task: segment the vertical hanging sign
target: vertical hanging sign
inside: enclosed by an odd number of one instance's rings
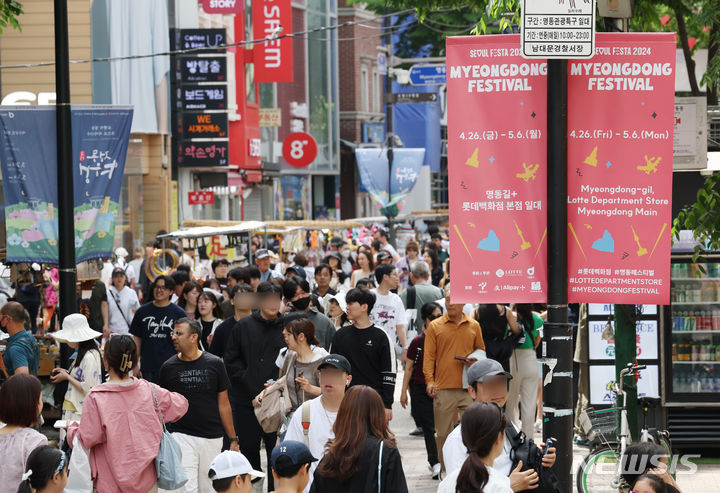
[[[293,66],[292,37],[280,37],[292,33],[292,9],[291,0],[255,0],[252,4],[253,36],[255,40],[266,39],[265,41],[255,43],[253,57],[255,69],[255,82],[261,83],[268,82],[293,82]]]
[[[453,290],[453,303],[547,302],[547,219],[546,215],[547,181],[546,142],[547,100],[547,62],[543,60],[526,60],[520,57],[519,36],[513,35],[452,37],[447,39],[447,76],[449,188],[451,192],[449,205]]]
[[[670,300],[670,269],[674,102],[676,39],[674,33],[632,34],[598,33],[595,57],[587,61],[570,61],[568,65],[568,254],[569,302],[594,302],[628,304],[668,304]]]

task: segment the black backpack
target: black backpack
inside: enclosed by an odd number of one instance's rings
[[[500,315],[495,308],[494,313],[493,310],[487,310],[482,313],[482,320],[478,320],[481,326],[487,359],[492,359],[499,362],[507,372],[509,369],[509,360],[523,335],[523,333],[517,334],[512,333],[508,327],[507,320],[505,315]],[[481,314],[478,306],[478,319]]]
[[[515,469],[521,459],[523,463],[522,471],[526,471],[532,469],[537,472],[539,478],[538,487],[533,489],[525,490],[528,493],[560,493],[558,481],[553,472],[549,469],[542,466],[542,458],[543,454],[540,448],[536,445],[532,439],[526,437],[522,431],[515,431],[514,426],[509,422],[506,431],[506,435],[511,447],[510,455],[511,465],[511,471]]]

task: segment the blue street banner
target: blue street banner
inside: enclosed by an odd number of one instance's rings
[[[393,168],[391,174],[388,169],[387,148],[363,148],[355,150],[359,174],[363,187],[387,214],[391,211],[397,212],[399,203],[407,197],[417,181],[425,154],[425,148],[393,148]],[[390,180],[390,187],[387,185]],[[390,195],[387,194],[390,188]]]
[[[51,106],[7,106],[0,108],[0,163],[2,168],[5,205],[8,262],[35,262],[53,264],[58,263],[57,170],[55,108]],[[103,106],[73,106],[71,111],[72,127],[75,244],[77,262],[110,256],[113,248],[116,219],[133,113],[131,107]]]

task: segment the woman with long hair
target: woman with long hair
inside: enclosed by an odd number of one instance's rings
[[[42,384],[37,377],[27,374],[14,374],[0,388],[0,421],[6,425],[0,429],[0,457],[2,457],[2,466],[0,466],[0,490],[5,491],[15,491],[20,483],[28,461],[30,453],[39,446],[48,445],[48,439],[33,428],[40,423],[43,404],[41,397]]]
[[[419,246],[417,242],[411,240],[406,243],[405,250],[405,256],[398,261],[396,266],[399,273],[400,282],[404,290],[409,286],[410,276],[410,272],[413,264],[421,259],[419,255]]]
[[[185,285],[181,294],[178,300],[178,305],[185,310],[188,317],[195,319],[201,317],[198,311],[197,302],[199,297],[203,292],[203,288],[197,281],[188,281]]]
[[[371,484],[370,490],[388,493],[407,493],[408,489],[394,435],[389,430],[382,400],[375,390],[367,386],[357,385],[347,391],[341,403],[333,429],[335,438],[328,441],[325,454],[314,474],[314,479],[310,493],[362,493]]]
[[[428,247],[425,251],[423,255],[423,260],[427,263],[430,268],[431,274],[431,283],[435,286],[439,287],[444,275],[443,267],[441,263],[437,254],[436,250]]]
[[[510,372],[514,378],[510,381],[509,393],[506,408],[507,415],[526,436],[533,436],[536,413],[538,381],[538,368],[536,350],[541,340],[539,329],[543,327],[543,322],[539,315],[533,312],[531,304],[515,304],[514,309],[516,313],[517,322],[523,332],[521,337],[510,359]]]
[[[62,407],[62,419],[68,421],[80,421],[83,401],[91,388],[102,383],[103,374],[101,354],[95,339],[102,337],[102,333],[94,331],[90,328],[87,318],[81,314],[71,314],[64,318],[62,325],[62,330],[51,334],[57,341],[66,343],[78,353],[68,369],[57,368],[52,371],[51,379],[52,383],[68,382]],[[65,430],[60,429],[60,439],[65,438]]]
[[[163,430],[160,415],[165,422],[175,422],[187,413],[188,401],[184,396],[164,389],[147,381],[132,377],[128,374],[137,364],[139,355],[132,336],[120,335],[109,339],[104,348],[104,362],[109,375],[108,381],[93,388],[84,399],[82,421],[71,423],[68,429],[68,443],[72,444],[76,436],[81,446],[88,451],[94,488],[101,493],[144,493],[157,491],[157,476],[155,464]]]
[[[222,322],[218,300],[217,296],[208,290],[204,290],[199,296],[197,300],[197,309],[200,316],[200,321],[203,329],[200,340],[204,351],[208,349],[212,340],[212,336],[216,327]]]
[[[62,493],[67,485],[68,479],[68,468],[69,460],[64,451],[60,450],[55,447],[45,445],[37,448],[32,451],[28,458],[25,470],[16,493]]]
[[[502,453],[505,442],[505,430],[507,426],[507,419],[498,405],[491,402],[477,402],[466,409],[461,421],[461,431],[463,443],[468,451],[468,456],[460,469],[456,469],[443,480],[438,489],[438,493],[512,493],[509,478],[501,472],[493,468],[494,460]]]
[[[346,309],[345,293],[337,293],[336,295],[330,295],[325,297],[327,309],[326,311],[328,316],[336,329],[339,329],[349,323],[349,320],[347,316]]]
[[[315,327],[312,321],[306,318],[300,318],[291,321],[284,326],[283,334],[288,350],[283,366],[280,371],[280,376],[287,375],[287,384],[291,405],[289,416],[304,402],[320,395],[321,393],[318,369],[323,359],[328,353],[320,347],[320,342],[315,335]],[[311,346],[316,347],[315,352]]]
[[[358,269],[353,271],[351,277],[351,288],[355,288],[356,284],[359,279],[368,278],[372,277],[374,273],[373,255],[364,249],[362,250],[358,249],[357,260]]]

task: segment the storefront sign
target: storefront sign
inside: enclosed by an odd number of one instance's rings
[[[225,29],[171,29],[171,45],[172,49],[193,50],[193,54],[208,53],[221,53],[225,51],[224,45],[227,43],[227,39]]]
[[[54,106],[8,106],[0,109],[0,160],[2,167],[7,243],[7,261],[58,264],[58,247],[56,118]],[[113,249],[116,219],[133,113],[132,108],[103,106],[74,106],[71,110],[73,162],[75,247],[77,262],[110,256]]]
[[[201,5],[206,13],[229,14],[238,14],[243,12],[243,0],[200,0]]]
[[[195,138],[228,138],[228,117],[227,113],[179,113],[177,119],[177,126],[178,138],[190,139]]]
[[[261,157],[261,139],[257,138],[249,138],[248,141],[248,157]]]
[[[282,124],[282,112],[280,108],[261,108],[259,111],[259,127],[280,127]]]
[[[219,110],[227,108],[227,87],[224,83],[223,85],[184,85],[176,89],[177,102],[176,102],[179,111],[188,111]]]
[[[590,365],[589,369],[590,405],[614,405],[616,401],[613,388],[615,381],[615,365]],[[658,365],[647,365],[646,369],[639,372],[639,376],[637,382],[637,397],[659,397],[659,372]]]
[[[524,58],[557,59],[571,59],[590,58],[594,55],[595,41],[595,0],[569,0],[565,2],[561,0],[523,0],[522,5],[521,53]]]
[[[300,168],[310,165],[317,155],[318,150],[316,141],[310,134],[301,132],[289,134],[283,142],[282,151],[283,157],[289,165]]]
[[[707,150],[707,132],[708,128],[707,115],[707,102],[705,97],[675,97],[675,107],[673,141],[673,169],[678,170],[701,170],[708,167]]]
[[[189,191],[188,194],[188,201],[189,205],[209,205],[214,204],[215,199],[213,191]]]
[[[220,166],[227,166],[229,155],[229,142],[219,142],[207,141],[205,142],[177,142],[175,152],[175,160],[178,166],[184,167],[195,166],[201,167]]]
[[[547,302],[547,168],[546,155],[547,61],[528,61],[519,56],[519,35],[456,37],[447,39],[448,166],[449,170],[451,256],[461,268],[453,270],[453,303]]]
[[[265,39],[265,41],[256,43],[254,47],[255,82],[259,83],[266,82],[293,82],[293,66],[292,37],[280,37],[292,33],[292,9],[291,0],[254,0],[252,4],[253,32],[254,39],[258,40]]]
[[[568,65],[568,255],[569,303],[583,302],[637,304],[668,304],[670,300],[670,268],[675,59],[675,34],[614,34],[597,34],[597,55],[589,62],[571,61]]]
[[[217,56],[182,56],[177,58],[180,67],[180,79],[184,82],[223,82],[227,81],[227,58],[222,54]]]

